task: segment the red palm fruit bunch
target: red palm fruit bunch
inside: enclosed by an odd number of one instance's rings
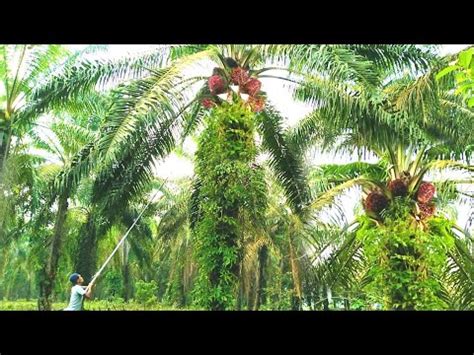
[[[252,111],[256,112],[260,112],[264,109],[265,105],[265,99],[264,101],[263,97],[253,97],[251,96],[247,102],[252,110]]]
[[[379,192],[374,191],[370,193],[369,193],[364,202],[364,205],[367,210],[372,212],[379,213],[385,208],[388,206],[388,200],[383,194]]]
[[[436,190],[434,185],[432,183],[426,182],[422,182],[419,187],[417,194],[417,201],[422,204],[426,204],[427,203],[432,199],[434,195]]]
[[[214,95],[218,95],[224,93],[226,90],[226,80],[221,76],[217,74],[215,74],[208,78],[208,85],[210,92]]]
[[[212,106],[216,106],[216,102],[213,99],[209,98],[204,98],[201,102],[201,103],[204,107],[208,109],[214,107]]]
[[[425,219],[434,215],[436,209],[434,204],[432,203],[420,203],[418,204],[420,212],[420,217],[423,219]]]
[[[389,182],[388,187],[394,197],[397,196],[406,196],[408,189],[407,185],[404,179],[396,179]]]
[[[259,91],[260,91],[261,87],[261,83],[258,79],[254,78],[250,78],[245,84],[241,90],[242,92],[247,94],[252,97],[256,96]]]
[[[233,84],[238,85],[243,87],[247,82],[249,80],[249,76],[248,71],[243,68],[239,67],[236,67],[232,69],[231,74],[231,79]]]

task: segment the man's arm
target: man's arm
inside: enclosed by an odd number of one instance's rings
[[[91,299],[92,291],[92,289],[95,285],[92,283],[88,285],[86,289],[86,293],[84,295],[86,298]]]

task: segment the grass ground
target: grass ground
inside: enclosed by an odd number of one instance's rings
[[[128,302],[115,301],[97,300],[85,301],[85,310],[102,311],[110,311],[116,310],[120,311],[127,310],[135,311],[140,310],[178,310],[172,307],[156,304],[145,305],[134,301]],[[17,300],[13,301],[0,301],[0,311],[37,311],[38,309],[36,300]],[[67,302],[57,302],[53,304],[53,310],[62,310],[67,307]]]

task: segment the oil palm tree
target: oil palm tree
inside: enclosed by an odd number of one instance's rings
[[[34,290],[34,285],[30,284],[35,278],[36,258],[30,257],[33,237],[41,239],[45,229],[37,231],[35,236],[31,231],[31,222],[41,205],[41,197],[40,193],[41,177],[36,168],[42,161],[41,157],[29,153],[26,145],[15,145],[5,165],[6,169],[3,176],[3,192],[0,196],[0,242],[2,250],[0,256],[0,269],[5,276],[2,283],[3,287],[3,294],[7,297],[15,295],[15,291],[11,292],[17,276],[26,281],[25,287],[30,290]]]
[[[355,282],[367,286],[373,285],[378,276],[378,284],[388,288],[384,294],[384,306],[390,308],[444,307],[435,300],[446,299],[447,289],[460,297],[457,304],[467,308],[472,300],[472,255],[468,251],[469,237],[457,235],[461,229],[444,217],[441,211],[460,195],[466,195],[460,188],[461,184],[472,184],[472,167],[469,163],[472,150],[472,117],[474,112],[466,107],[460,99],[444,88],[446,83],[435,81],[435,74],[443,64],[442,59],[430,69],[414,73],[389,77],[377,87],[358,87],[350,83],[339,86],[345,97],[339,106],[346,105],[346,109],[336,113],[335,97],[325,96],[309,82],[295,94],[303,100],[317,102],[319,107],[294,130],[291,140],[298,142],[320,139],[323,147],[335,147],[340,151],[374,154],[380,161],[376,164],[351,163],[345,166],[323,166],[315,174],[316,180],[329,182],[333,188],[322,192],[310,205],[313,210],[331,203],[344,191],[355,186],[361,186],[366,196],[364,200],[365,215],[346,233],[334,240],[332,255],[321,268],[332,285],[338,281],[347,288]],[[408,281],[380,279],[380,274],[370,270],[374,262],[389,275],[405,275],[423,269],[422,276],[416,281],[428,285],[431,281],[436,294],[427,296],[426,304],[418,303],[410,295]],[[467,176],[460,178],[443,178],[428,182],[430,172],[451,169],[463,170]],[[426,244],[438,250],[434,253],[415,245],[428,235],[436,237],[439,244]],[[407,221],[407,233],[405,241],[394,238],[405,234],[395,230]],[[428,271],[427,266],[430,256],[437,269]],[[436,185],[438,199],[432,200]],[[318,133],[311,131],[309,127],[319,127]],[[380,235],[387,236],[382,244]],[[418,290],[421,294],[431,287]],[[435,206],[439,209],[434,218]],[[398,247],[405,242],[406,248]]]
[[[44,179],[45,196],[48,196],[43,207],[43,211],[48,210],[57,199],[57,206],[52,236],[49,242],[49,254],[40,281],[38,306],[40,310],[51,310],[52,304],[52,297],[58,268],[62,242],[66,234],[65,227],[69,205],[68,201],[74,195],[75,189],[67,185],[63,185],[58,181],[64,168],[68,166],[83,146],[95,138],[95,133],[90,124],[90,117],[97,119],[97,112],[89,111],[90,116],[81,120],[80,115],[75,119],[63,114],[61,120],[51,124],[49,132],[38,134],[34,131],[30,132],[36,147],[55,159],[51,158],[39,167]],[[96,98],[97,104],[100,98]]]
[[[42,111],[38,109],[32,110],[30,104],[35,92],[44,84],[51,75],[61,68],[67,68],[83,55],[99,50],[102,46],[92,46],[73,54],[63,46],[57,45],[0,45],[0,76],[1,80],[0,99],[0,176],[4,169],[5,163],[11,149],[11,145],[30,129],[32,124]],[[41,102],[46,107],[54,107],[54,103]],[[37,109],[40,100],[35,100]]]

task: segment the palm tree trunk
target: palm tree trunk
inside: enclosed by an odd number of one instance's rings
[[[16,293],[11,291],[16,287],[14,287],[17,283],[18,274],[20,269],[19,268],[15,268],[15,269],[13,272],[13,274],[9,282],[8,283],[6,291],[6,299],[9,300],[16,299]],[[12,294],[13,292],[13,296]]]
[[[254,304],[254,310],[258,310],[261,305],[265,304],[266,298],[265,290],[266,286],[265,269],[268,256],[268,249],[265,245],[260,248],[258,258],[258,264],[259,268],[257,276],[256,288],[256,292]]]
[[[183,279],[183,288],[184,302],[183,306],[187,306],[190,302],[189,298],[190,290],[192,289],[195,272],[192,256],[192,249],[188,249],[186,253],[185,264],[184,262]]]
[[[1,126],[0,129],[0,180],[1,182],[1,177],[5,167],[6,161],[7,160],[10,148],[11,140],[11,128],[7,126],[7,127],[2,128]]]
[[[25,296],[27,301],[29,301],[31,298],[31,281],[29,278],[28,281],[26,288],[26,294]]]
[[[75,271],[82,275],[86,284],[90,281],[96,270],[97,254],[98,245],[97,230],[94,217],[94,212],[91,212],[86,223],[81,230],[78,252],[77,258],[75,262]]]
[[[195,301],[206,309],[215,310],[235,309],[237,295],[239,291],[239,278],[243,255],[242,242],[244,228],[238,220],[245,215],[253,216],[263,211],[262,198],[257,200],[252,198],[257,191],[257,181],[264,182],[263,175],[253,166],[257,153],[255,142],[255,128],[252,116],[244,106],[233,105],[228,107],[222,106],[214,110],[206,129],[201,136],[197,153],[196,166],[196,173],[202,183],[199,201],[202,217],[195,227],[199,248],[196,249],[196,260],[199,264],[200,274],[197,285],[202,297]]]
[[[131,298],[132,289],[131,276],[130,269],[128,263],[124,265],[123,266],[122,270],[123,280],[124,290],[123,297],[124,295],[124,300],[127,301]]]
[[[238,310],[238,311],[242,310],[242,305],[244,296],[243,277],[243,266],[241,262],[239,269],[238,288],[236,303],[236,310]]]
[[[397,310],[415,310],[415,300],[408,298],[409,292],[410,282],[402,282],[398,288],[390,290],[388,301],[387,308]],[[389,249],[390,255],[410,256],[418,260],[422,257],[413,247],[409,245],[405,247],[395,246],[390,246]],[[399,261],[395,258],[391,258],[391,268],[396,272],[400,273],[407,272],[415,272],[416,270],[403,260]]]
[[[40,296],[38,305],[40,310],[51,310],[52,306],[51,296],[52,296],[60,254],[61,244],[64,232],[64,226],[67,214],[68,206],[68,193],[64,193],[59,197],[58,206],[58,210],[56,215],[56,219],[53,236],[51,244],[48,262],[43,271],[43,278],[40,284]]]
[[[329,305],[328,290],[326,284],[323,288],[323,310],[328,311],[329,309]]]
[[[345,298],[344,301],[344,309],[346,310],[350,310],[350,303],[349,299]]]
[[[130,248],[129,243],[125,242],[122,247],[122,264],[121,266],[123,282],[123,297],[125,301],[128,301],[131,297],[132,293],[132,289],[131,274],[129,262],[129,254]]]
[[[302,309],[302,298],[301,283],[300,272],[299,267],[294,248],[293,241],[290,235],[289,240],[290,261],[292,274],[294,291],[293,302],[293,309],[298,310]]]

